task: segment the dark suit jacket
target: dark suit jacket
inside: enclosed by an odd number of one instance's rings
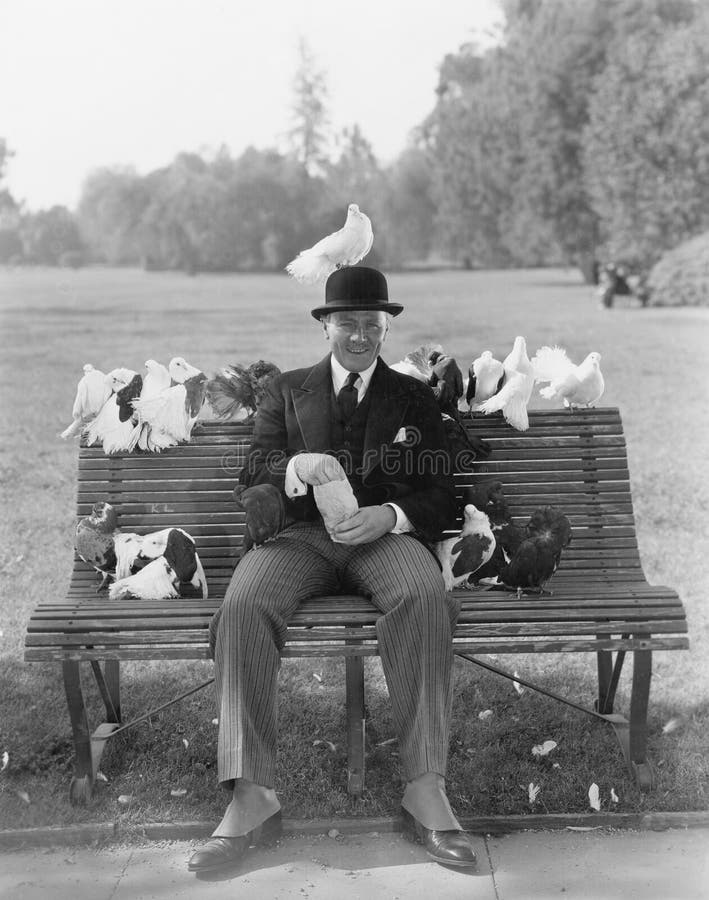
[[[362,483],[376,503],[395,502],[408,517],[418,536],[429,542],[437,540],[444,529],[453,526],[456,514],[455,491],[440,412],[431,389],[412,377],[393,371],[379,358],[368,389],[369,412],[365,434]],[[299,452],[321,453],[330,451],[332,375],[329,355],[312,367],[285,372],[274,380],[258,411],[250,453],[239,481],[245,485],[271,483],[283,490],[288,461]],[[317,513],[310,488],[307,497],[287,501],[287,511],[294,519],[312,519]],[[394,441],[402,433],[405,428],[406,440]]]

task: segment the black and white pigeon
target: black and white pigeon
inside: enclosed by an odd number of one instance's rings
[[[464,393],[463,375],[455,359],[436,350],[431,353],[429,360],[431,367],[431,375],[428,383],[433,390],[442,414],[458,419],[460,414],[458,405]]]
[[[237,508],[245,513],[245,532],[243,546],[244,552],[274,537],[285,527],[286,519],[285,503],[283,494],[273,484],[263,484],[247,487],[239,485],[233,490]]]
[[[503,362],[504,378],[501,389],[492,397],[481,404],[479,410],[485,414],[501,411],[507,423],[517,430],[526,431],[529,427],[527,408],[535,382],[535,374],[527,354],[525,337],[516,336],[513,348]]]
[[[107,502],[101,501],[94,504],[90,515],[82,518],[77,525],[75,533],[75,547],[77,554],[103,576],[97,590],[101,590],[110,578],[120,578],[130,574],[139,551],[140,537],[136,534],[129,532],[122,532],[119,527],[115,508]]]
[[[170,362],[168,369],[171,379],[171,385],[148,399],[135,399],[134,406],[140,426],[147,424],[150,428],[149,449],[158,452],[165,448],[189,441],[193,428],[205,399],[207,377],[202,371],[186,362],[183,357],[175,357]]]
[[[501,389],[504,377],[504,367],[502,362],[494,358],[491,351],[485,349],[479,357],[474,360],[469,369],[469,375],[465,397],[471,411],[478,410],[483,403],[491,398]]]
[[[546,399],[562,401],[563,405],[570,409],[594,406],[604,394],[604,379],[600,369],[601,355],[597,352],[590,352],[578,366],[572,362],[563,348],[544,346],[539,349],[531,361],[535,371],[536,380],[540,382],[550,382],[547,387],[540,389],[539,394]]]
[[[351,203],[348,207],[346,221],[342,228],[318,241],[315,245],[303,251],[286,266],[286,271],[299,282],[309,284],[324,282],[332,272],[345,266],[353,266],[365,257],[370,250],[373,242],[373,233],[370,218],[359,210],[358,204]]]
[[[181,584],[190,584],[201,591],[203,600],[208,598],[208,588],[205,573],[197,553],[194,539],[184,529],[173,527],[141,536],[139,550],[133,565],[142,567],[132,575],[118,580],[109,588],[109,598],[122,599],[132,596],[142,599],[166,599],[179,596]],[[161,559],[166,565],[154,565]]]
[[[129,450],[134,444],[136,436],[140,431],[134,416],[133,401],[140,396],[142,388],[142,377],[134,371],[126,368],[113,369],[106,377],[111,389],[110,395],[94,419],[89,423],[86,434],[87,445],[91,446],[100,441],[106,454],[110,454]]]
[[[561,559],[562,552],[571,542],[572,531],[570,523],[565,514],[551,506],[536,509],[526,526],[524,538],[517,549],[512,555],[507,565],[501,568],[498,578],[500,584],[507,588],[516,590],[519,597],[524,592],[545,593],[545,585],[557,570]]]
[[[525,530],[514,523],[501,482],[489,480],[464,489],[463,494],[464,503],[472,503],[487,515],[496,541],[495,549],[490,559],[478,569],[470,580],[474,583],[497,584],[500,571],[505,567],[525,536]]]
[[[249,365],[234,364],[221,368],[206,384],[206,395],[208,403],[217,417],[225,419],[250,418],[256,413],[272,380],[282,372],[275,364],[262,360]]]
[[[495,548],[495,539],[487,516],[470,503],[464,507],[464,521],[460,533],[454,537],[446,539],[435,544],[434,549],[441,564],[446,590],[450,591],[456,587],[465,584],[472,575],[491,558]]]
[[[429,385],[432,374],[432,368],[431,357],[436,353],[442,353],[442,349],[441,345],[424,344],[407,353],[403,359],[390,366],[392,370],[409,375]]]
[[[58,436],[65,439],[77,436],[89,422],[93,420],[99,412],[112,393],[112,389],[104,372],[94,368],[92,364],[84,364],[83,369],[84,374],[78,383],[72,411],[73,422]]]

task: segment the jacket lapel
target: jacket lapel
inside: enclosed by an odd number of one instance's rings
[[[369,411],[364,441],[364,461],[363,480],[381,463],[384,448],[391,445],[404,419],[408,403],[404,392],[386,364],[379,358],[369,389],[371,393]]]
[[[326,452],[330,447],[330,400],[332,385],[330,354],[311,369],[300,387],[293,387],[291,391],[295,412],[305,448],[309,452]]]

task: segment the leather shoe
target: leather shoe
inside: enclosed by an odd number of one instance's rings
[[[403,806],[401,810],[402,820],[402,833],[409,841],[422,843],[430,858],[438,863],[462,867],[473,867],[477,865],[477,859],[467,834],[461,830],[434,830],[426,828],[410,813]]]
[[[244,835],[236,837],[214,837],[193,854],[188,863],[188,870],[195,872],[213,871],[234,864],[242,859],[246,854],[250,847],[278,838],[282,831],[281,810],[277,812],[251,831]]]

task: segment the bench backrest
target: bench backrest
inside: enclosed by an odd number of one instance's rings
[[[492,443],[492,456],[469,472],[455,475],[460,494],[465,486],[485,480],[501,480],[515,520],[523,523],[539,505],[552,505],[565,511],[573,527],[573,540],[554,579],[570,576],[600,580],[629,581],[642,579],[631,500],[625,441],[617,408],[576,411],[531,411],[529,431],[517,433],[498,417],[473,416],[466,426]],[[239,555],[244,531],[243,514],[236,509],[232,493],[251,441],[252,424],[205,422],[196,426],[190,443],[155,454],[105,455],[101,448],[80,447],[77,517],[86,516],[96,500],[107,500],[117,508],[121,530],[143,533],[171,526],[182,527],[194,537],[208,578],[211,598],[223,594]],[[95,573],[77,559],[74,578],[90,580]]]

